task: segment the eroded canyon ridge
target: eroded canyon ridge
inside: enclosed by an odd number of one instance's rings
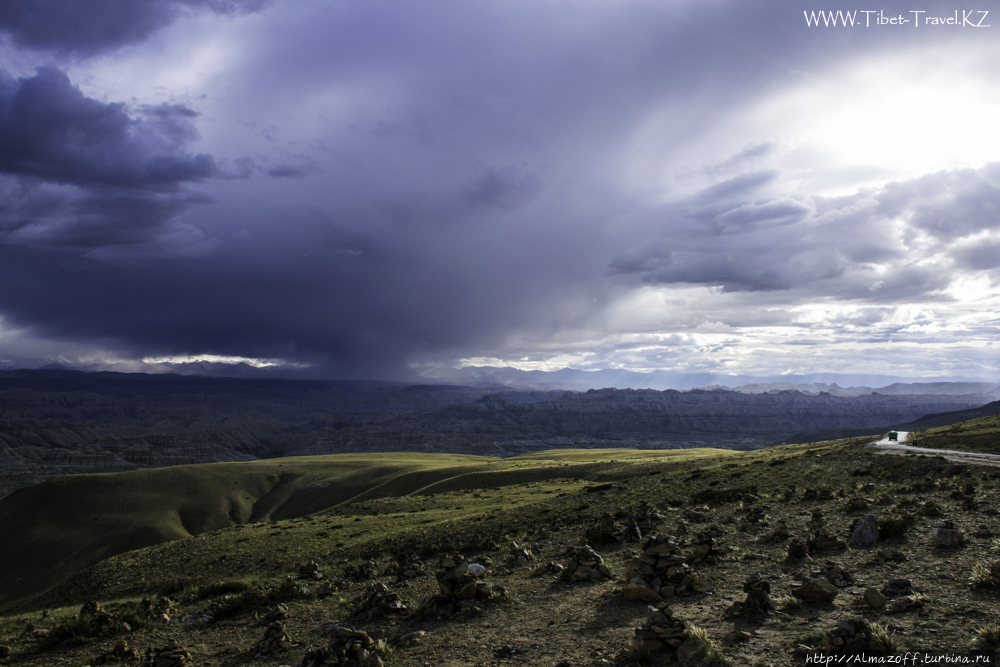
[[[753,389],[758,393],[722,389],[679,391],[604,389],[581,392],[391,383],[222,378],[39,370],[0,372],[0,496],[53,476],[82,472],[115,471],[185,464],[352,452],[407,451],[505,456],[561,447],[681,448],[702,446],[754,449],[784,442],[875,433],[931,414],[970,409],[992,413],[985,405],[1000,398],[1000,385],[981,383],[898,384],[872,391],[809,391]]]

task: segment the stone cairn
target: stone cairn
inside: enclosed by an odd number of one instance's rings
[[[716,538],[725,534],[717,525],[713,524],[706,529],[702,531],[690,541],[690,550],[688,554],[688,560],[692,566],[706,564],[714,564],[719,556],[729,553],[730,548],[717,544]]]
[[[819,489],[807,488],[803,494],[803,500],[812,500],[816,501],[833,500],[833,493],[831,487],[828,485],[822,485]]]
[[[138,663],[141,659],[140,654],[133,648],[129,648],[126,640],[118,639],[110,652],[104,653],[93,660],[91,664],[96,665],[101,665],[127,662],[132,663]]]
[[[283,604],[278,604],[269,612],[263,618],[264,623],[270,624],[276,621],[283,621],[287,620],[289,616],[287,607]]]
[[[881,537],[878,528],[876,515],[872,514],[868,514],[856,523],[850,538],[849,544],[853,547],[860,547],[869,546],[877,542]]]
[[[771,542],[782,541],[791,537],[785,521],[781,519],[776,520],[774,528],[768,529],[759,540],[765,543]]]
[[[767,520],[767,516],[764,510],[761,506],[754,505],[747,507],[742,510],[743,514],[738,519],[738,527],[741,532],[746,532],[757,531],[763,528],[766,524]]]
[[[932,501],[928,500],[919,508],[917,509],[915,513],[922,516],[940,516],[942,513],[941,509]]]
[[[654,601],[660,598],[686,594],[691,591],[702,593],[714,590],[715,584],[707,574],[696,572],[687,564],[675,537],[665,538],[659,535],[646,535],[640,543],[639,551],[633,553],[626,569],[627,584],[623,591],[624,596],[629,599],[648,601]]]
[[[820,570],[809,575],[808,579],[825,578],[838,588],[843,588],[854,584],[855,580],[852,574],[841,567],[832,561],[826,561],[824,565]]]
[[[938,522],[931,530],[933,536],[941,546],[960,546],[964,544],[965,540],[964,534],[960,531],[955,529],[953,521],[945,519]]]
[[[418,556],[414,555],[397,564],[397,579],[412,579],[424,575],[424,563]]]
[[[148,619],[159,622],[166,623],[170,623],[170,614],[175,612],[177,606],[176,602],[166,597],[159,598],[155,603],[146,595],[140,602],[140,606],[144,614]]]
[[[776,609],[776,605],[770,597],[770,582],[761,578],[760,574],[754,573],[747,579],[743,587],[743,592],[747,593],[747,599],[741,602],[737,601],[726,611],[726,618],[732,618],[742,616],[755,616],[764,615]]]
[[[387,586],[381,583],[371,583],[355,602],[354,607],[355,611],[354,616],[363,620],[371,620],[378,617],[383,617],[408,611],[407,607],[398,593],[390,592]]]
[[[271,655],[285,651],[290,647],[292,640],[285,629],[284,624],[280,621],[276,620],[271,623],[264,632],[258,636],[250,652],[258,656],[266,656]]]
[[[87,617],[91,618],[96,629],[95,636],[100,637],[111,635],[114,627],[117,624],[127,632],[132,630],[127,622],[120,622],[110,613],[101,607],[97,601],[89,601],[82,606],[79,613],[80,618]],[[35,630],[34,636],[40,636],[48,633],[48,630]]]
[[[181,646],[179,642],[175,639],[171,638],[167,646],[160,648],[155,651],[151,648],[147,649],[145,658],[142,664],[152,667],[179,667],[183,665],[189,665],[192,658],[191,654]]]
[[[791,561],[799,560],[808,557],[808,549],[807,544],[798,538],[793,538],[788,545],[786,560]]]
[[[309,580],[318,581],[323,579],[324,577],[317,562],[313,561],[310,561],[299,568],[297,578],[299,580]]]
[[[602,557],[589,545],[570,548],[566,554],[566,559],[562,576],[569,581],[578,581],[582,582],[589,581],[598,582],[608,579],[613,579],[614,575],[604,562]]]
[[[909,579],[898,578],[894,579],[890,579],[880,591],[887,598],[892,600],[888,602],[886,609],[889,613],[902,613],[910,611],[915,611],[923,608],[924,602],[922,597],[914,594],[911,581]]]
[[[670,607],[667,603],[661,602],[654,606],[649,606],[642,627],[635,629],[635,642],[640,643],[645,652],[655,661],[665,662],[672,661],[676,658],[676,650],[689,638],[689,632],[684,622],[674,616]]]
[[[585,528],[583,534],[584,538],[588,543],[597,544],[603,544],[630,541],[628,537],[634,537],[634,533],[630,533],[630,528],[623,528],[609,512],[605,512],[598,520],[596,524]],[[641,535],[635,538],[640,539]],[[638,532],[638,526],[635,531]]]
[[[345,627],[338,627],[333,632],[333,638],[327,647],[307,650],[302,661],[297,667],[324,667],[330,665],[360,665],[364,667],[382,667],[382,662],[377,653],[378,643],[363,631]]]
[[[478,600],[489,598],[493,588],[486,582],[481,579],[485,569],[482,565],[470,563],[460,556],[449,556],[445,555],[438,564],[436,577],[440,593],[430,596],[421,606],[421,610],[434,610],[439,615],[449,615],[472,605]]]
[[[841,619],[833,630],[828,631],[824,634],[821,647],[815,648],[799,644],[793,652],[800,655],[808,655],[820,650],[825,653],[837,655],[878,654],[884,653],[889,649],[874,634],[870,623],[864,619]]]
[[[374,561],[370,560],[356,565],[348,565],[345,569],[344,575],[346,578],[353,579],[360,581],[369,581],[377,576],[377,566]]]

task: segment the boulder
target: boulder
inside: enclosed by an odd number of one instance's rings
[[[949,520],[940,520],[932,529],[932,534],[940,545],[950,547],[963,545],[965,541],[964,534],[960,531],[954,528],[953,522]]]
[[[823,577],[810,580],[792,591],[794,596],[807,602],[818,603],[828,603],[833,601],[837,597],[839,590],[830,581]]]
[[[874,587],[869,587],[865,592],[863,598],[865,603],[872,609],[881,609],[885,606],[887,599],[885,595],[884,595]]]
[[[875,515],[869,514],[862,519],[857,525],[851,536],[849,543],[851,547],[858,547],[869,546],[875,543],[879,540],[880,536]]]

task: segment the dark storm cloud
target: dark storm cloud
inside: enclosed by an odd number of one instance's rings
[[[102,102],[86,97],[58,67],[40,67],[34,77],[16,79],[0,70],[0,173],[7,177],[0,192],[3,205],[0,220],[3,242],[31,245],[60,245],[87,248],[144,242],[156,236],[184,207],[205,199],[181,192],[184,184],[202,181],[218,172],[212,156],[187,153],[183,148],[197,137],[192,121],[198,114],[183,105],[142,106],[134,116],[124,104]]]
[[[0,5],[0,31],[7,34],[16,45],[23,48],[51,51],[64,54],[90,55],[143,41],[155,31],[172,23],[182,11],[189,9],[205,9],[221,14],[238,14],[259,10],[271,0],[4,0]]]
[[[784,173],[767,162],[779,149],[767,136],[740,137],[729,159],[693,158],[689,172],[719,181],[684,199],[624,176],[622,153],[654,119],[667,118],[653,151],[663,155],[772,91],[844,59],[920,43],[912,32],[806,31],[799,2],[500,2],[347,0],[279,3],[241,39],[227,34],[210,56],[229,63],[203,81],[193,74],[176,94],[206,100],[203,120],[185,105],[125,106],[86,98],[59,70],[41,70],[35,78],[0,81],[0,118],[13,129],[0,133],[4,244],[0,249],[0,279],[13,288],[0,292],[0,313],[9,321],[50,337],[107,342],[105,346],[134,356],[209,353],[300,360],[344,374],[398,373],[414,358],[456,358],[542,344],[587,327],[603,336],[604,309],[638,285],[694,284],[747,294],[747,308],[778,293],[797,292],[775,310],[817,295],[877,301],[909,289],[918,294],[937,289],[932,268],[891,271],[878,282],[864,262],[907,254],[887,227],[878,192],[827,201],[788,191]],[[260,3],[151,2],[92,3],[99,11],[70,33],[78,3],[13,3],[0,10],[0,22],[19,45],[85,55],[137,43],[190,7],[228,13],[260,7]],[[228,160],[193,153],[195,120],[221,134],[204,138],[231,149]],[[909,212],[921,188],[896,194],[895,210]],[[192,183],[213,194],[214,206],[193,206]],[[53,23],[33,22],[33,7],[49,7]],[[17,112],[14,100],[36,99],[31,114]]]
[[[17,79],[0,70],[0,172],[49,182],[71,184],[83,187],[108,187],[166,191],[175,189],[182,183],[203,180],[216,172],[215,160],[209,155],[192,155],[183,151],[184,145],[196,136],[191,120],[197,114],[181,105],[164,105],[142,108],[140,118],[132,118],[124,104],[101,102],[87,97],[55,66],[40,67],[34,77]]]

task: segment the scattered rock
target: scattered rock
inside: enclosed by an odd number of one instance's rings
[[[811,574],[808,579],[815,579],[823,577],[839,588],[842,588],[851,585],[855,582],[853,575],[832,561],[826,561],[823,568],[817,572]]]
[[[354,579],[360,581],[369,581],[377,576],[377,564],[371,560],[355,565],[348,565],[345,569],[344,576],[349,579]]]
[[[550,561],[537,567],[530,575],[530,577],[535,578],[547,575],[547,574],[562,575],[567,571],[567,568],[563,565],[554,561]]]
[[[640,577],[633,577],[622,590],[623,597],[630,600],[651,603],[660,602],[662,599],[660,595],[652,590],[652,588]]]
[[[511,567],[518,568],[526,566],[529,561],[533,561],[534,557],[530,549],[520,547],[516,542],[511,542],[512,551],[509,558]]]
[[[855,547],[868,546],[873,544],[879,540],[880,535],[878,530],[876,517],[872,514],[868,514],[858,523],[851,536],[850,541],[850,546]]]
[[[786,524],[784,520],[778,519],[775,524],[775,528],[767,530],[761,538],[761,542],[765,542],[780,541],[789,538],[789,532]]]
[[[424,574],[424,563],[418,556],[414,555],[397,564],[397,577],[400,579],[410,579],[415,578]]]

